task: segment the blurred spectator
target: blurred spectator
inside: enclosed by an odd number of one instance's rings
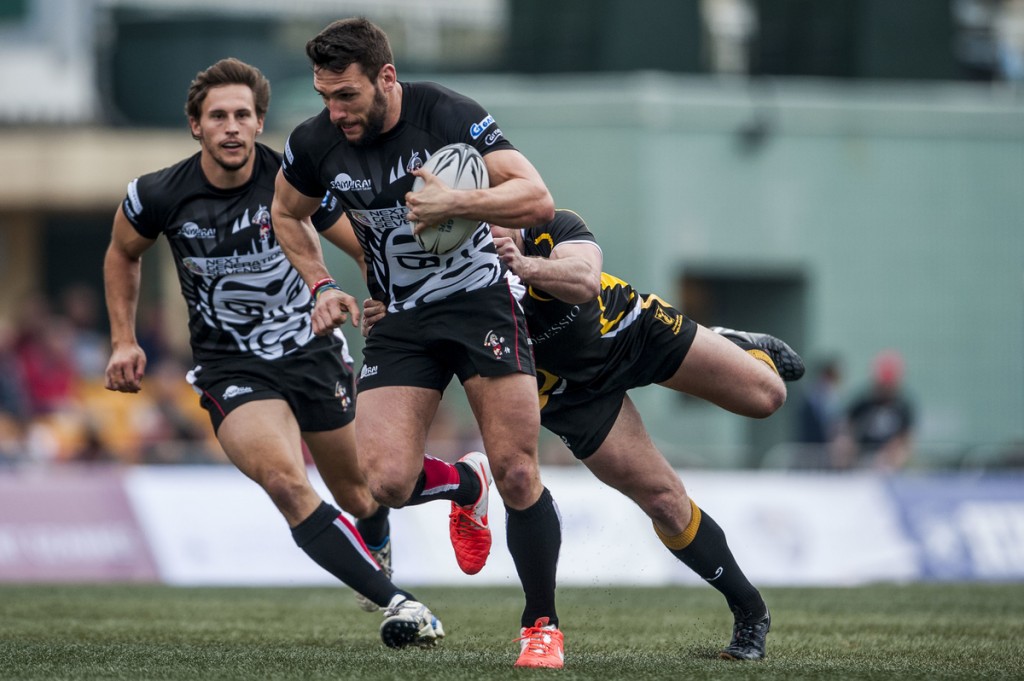
[[[1024,0],[1004,0],[997,13],[995,32],[997,51],[997,60],[999,72],[1005,80],[1024,82]]]
[[[1018,81],[1024,80],[1024,0],[953,0],[954,17],[957,27],[956,54],[971,79]]]
[[[165,311],[162,304],[156,302],[146,305],[140,306],[138,310],[137,330],[136,334],[138,343],[145,353],[148,364],[155,366],[161,363],[168,356],[172,354],[169,339],[165,327]]]
[[[812,381],[800,396],[798,401],[795,441],[805,446],[799,448],[798,460],[791,463],[796,467],[820,469],[832,466],[844,416],[840,386],[842,379],[840,359],[829,357],[821,361],[817,367]]]
[[[68,405],[72,400],[77,376],[71,343],[72,334],[70,324],[66,319],[52,314],[48,301],[40,295],[26,297],[20,312],[14,344],[14,350],[31,417],[52,413]]]
[[[30,414],[18,357],[15,348],[16,339],[14,330],[0,324],[0,413],[22,423]]]
[[[24,453],[24,441],[28,418],[28,408],[17,360],[14,350],[14,338],[12,330],[0,324],[0,465],[13,462],[21,458]]]
[[[81,424],[80,440],[69,456],[69,461],[88,463],[95,463],[116,461],[115,457],[105,442],[98,424],[91,418],[83,417]]]
[[[853,401],[848,411],[845,425],[851,446],[843,454],[838,462],[840,467],[871,467],[883,470],[895,470],[903,468],[912,457],[912,431],[914,424],[914,411],[910,399],[903,391],[904,365],[902,357],[895,351],[888,350],[880,353],[874,360],[872,386],[863,394]]]
[[[98,379],[103,377],[109,352],[108,343],[104,335],[99,328],[100,320],[99,294],[95,289],[83,283],[79,283],[66,287],[61,296],[62,309],[69,322],[72,333],[71,350],[78,377],[85,379]]]
[[[214,435],[206,413],[199,407],[193,390],[183,378],[187,370],[182,362],[169,356],[150,368],[144,394],[148,402],[138,420],[141,460],[146,463],[209,463],[215,460],[225,461],[224,457],[215,455],[212,451],[209,442]]]

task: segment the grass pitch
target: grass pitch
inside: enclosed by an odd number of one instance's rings
[[[390,650],[376,636],[381,616],[360,612],[347,588],[183,588],[131,585],[0,585],[0,679],[395,679],[400,681],[551,678],[565,679],[702,679],[1024,679],[1024,584],[978,585],[867,586],[847,589],[763,589],[774,614],[768,660],[758,663],[720,661],[715,656],[731,635],[731,618],[720,595],[711,588],[560,588],[559,613],[567,640],[565,670],[513,670],[522,597],[516,588],[420,588],[413,590],[443,621],[449,638],[433,650]]]

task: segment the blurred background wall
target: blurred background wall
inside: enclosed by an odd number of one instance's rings
[[[161,248],[146,256],[141,317],[167,367],[168,390],[141,414],[130,397],[97,390],[106,331],[101,304],[81,319],[71,314],[75,290],[102,296],[101,265],[113,213],[129,180],[194,153],[183,112],[185,91],[195,73],[223,56],[235,56],[259,66],[274,84],[266,142],[280,149],[290,128],[319,109],[303,54],[304,42],[335,17],[364,14],[391,34],[400,79],[435,79],[478,99],[540,170],[560,207],[572,208],[585,217],[604,248],[607,271],[668,299],[700,323],[769,332],[786,339],[809,361],[809,376],[791,387],[788,405],[766,422],[752,422],[654,387],[634,393],[654,438],[676,465],[698,467],[788,467],[796,465],[796,410],[820,360],[837,357],[842,367],[841,397],[847,401],[868,383],[877,353],[895,349],[905,361],[905,386],[916,407],[915,467],[1021,465],[1024,437],[1024,2],[1013,0],[438,0],[248,2],[167,0],[1,0],[0,16],[0,347],[9,350],[35,321],[59,330],[52,351],[79,356],[64,402],[38,413],[11,384],[0,429],[0,459],[68,459],[95,456],[131,461],[219,460],[189,393],[176,393],[176,369],[187,364],[187,331],[168,253]],[[332,268],[358,297],[363,293],[355,266],[328,248]],[[469,422],[459,389],[451,389],[449,441]],[[170,428],[164,399],[197,430]],[[550,463],[567,456],[549,437],[545,451]],[[184,447],[160,444],[185,438]]]

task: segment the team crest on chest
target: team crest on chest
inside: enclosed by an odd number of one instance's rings
[[[271,230],[271,214],[266,206],[260,205],[253,217],[252,223],[259,226],[259,239],[264,242],[269,238]]]
[[[423,166],[423,160],[421,159],[418,151],[413,151],[407,164],[406,165],[406,172],[410,173],[419,168]]]

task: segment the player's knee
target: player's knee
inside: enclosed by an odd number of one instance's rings
[[[357,518],[364,518],[368,517],[377,511],[380,505],[375,499],[366,485],[351,487],[333,494],[335,500],[342,510]]]
[[[681,532],[687,526],[690,516],[690,501],[684,490],[664,488],[647,495],[640,504],[649,517],[660,527],[673,529]]]
[[[538,468],[534,459],[523,457],[511,465],[507,466],[495,466],[492,459],[492,469],[495,485],[505,503],[514,508],[524,508],[534,501],[542,487]]]
[[[286,515],[297,510],[309,485],[308,481],[304,477],[298,476],[290,471],[275,471],[269,472],[262,476],[260,483],[277,508]]]
[[[408,502],[412,495],[415,487],[415,480],[408,483],[398,480],[392,479],[375,482],[371,484],[370,488],[373,498],[377,503],[394,508],[401,508]]]
[[[766,381],[756,395],[752,416],[755,418],[766,418],[770,416],[780,409],[786,401],[787,393],[785,385],[781,378],[774,376],[774,380]]]

